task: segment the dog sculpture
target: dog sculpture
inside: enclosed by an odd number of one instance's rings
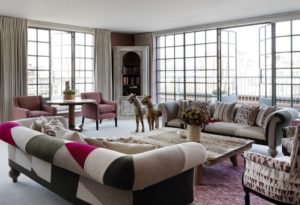
[[[142,126],[142,130],[140,131],[144,132],[144,128],[143,115],[145,114],[145,110],[140,101],[136,95],[131,93],[132,94],[130,94],[128,99],[129,103],[134,105],[134,109],[136,118],[136,130],[134,131],[138,132],[139,130],[139,121],[140,121]]]
[[[154,129],[154,121],[155,123],[155,128],[159,128],[159,118],[162,114],[161,112],[156,105],[154,106],[151,100],[151,96],[144,96],[141,102],[146,108],[146,115],[149,126],[149,129],[152,130]]]

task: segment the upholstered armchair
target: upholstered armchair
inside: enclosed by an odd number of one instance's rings
[[[55,116],[57,113],[57,109],[48,105],[44,104],[43,97],[41,96],[18,96],[13,98],[13,116],[14,120],[18,120],[19,119],[35,117],[44,116]]]
[[[245,159],[245,169],[243,177],[243,185],[245,193],[245,205],[250,205],[249,192],[253,193],[272,202],[276,204],[300,204],[300,125],[298,125],[295,134],[293,142],[293,146],[290,157],[285,156],[278,158],[272,158],[268,156],[263,155],[251,152],[245,152],[243,155]]]
[[[96,120],[96,128],[98,131],[99,122],[101,123],[103,119],[109,119],[114,118],[115,120],[115,127],[117,127],[117,118],[118,112],[117,114],[118,109],[118,105],[116,101],[111,101],[104,99],[101,92],[90,92],[86,93],[81,93],[81,98],[84,99],[93,99],[97,102],[93,104],[86,104],[82,105],[82,126],[84,123],[84,119],[87,118],[91,119]]]

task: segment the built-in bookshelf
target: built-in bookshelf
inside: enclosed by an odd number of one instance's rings
[[[133,105],[128,102],[128,96],[132,93],[134,93],[140,98],[145,95],[149,95],[150,91],[149,82],[149,48],[146,46],[115,46],[114,49],[114,86],[114,100],[117,100],[119,104],[119,114],[125,116],[134,115],[134,109]]]
[[[135,93],[138,96],[142,95],[141,94],[141,87],[140,82],[141,84],[140,75],[140,65],[126,66],[123,65],[122,77],[123,89],[123,96],[127,96],[131,94],[131,93]]]

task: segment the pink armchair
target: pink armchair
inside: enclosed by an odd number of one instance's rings
[[[118,105],[116,101],[109,101],[104,99],[101,92],[89,92],[87,93],[81,93],[81,98],[84,99],[93,99],[97,102],[94,104],[86,104],[82,105],[82,126],[84,123],[84,119],[87,118],[91,119],[96,120],[96,128],[98,131],[98,128],[99,120],[101,124],[103,119],[109,119],[114,118],[115,120],[115,127],[117,127]]]
[[[13,116],[14,120],[27,118],[43,116],[55,116],[57,113],[57,109],[54,107],[49,106],[44,104],[42,96],[18,96],[13,98]]]

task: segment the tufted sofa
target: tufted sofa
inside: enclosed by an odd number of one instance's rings
[[[269,115],[266,121],[266,126],[264,127],[254,126],[231,122],[219,121],[212,121],[204,127],[204,132],[244,138],[251,139],[255,140],[256,143],[268,145],[269,149],[269,154],[276,157],[277,153],[276,147],[281,145],[282,133],[282,128],[290,123],[290,121],[298,117],[298,111],[292,108],[284,108],[276,111]],[[183,128],[183,125],[179,118],[177,118],[179,107],[178,103],[175,101],[171,101],[173,102],[168,102],[159,104],[159,108],[162,112],[162,126],[176,127]],[[212,117],[215,110],[215,104],[211,102],[210,107],[210,113]],[[238,106],[236,106],[234,112],[235,113],[237,112]]]
[[[32,119],[19,120],[21,121],[7,122],[0,124],[0,138],[4,141],[8,143],[9,159],[8,159],[11,170],[9,174],[15,183],[20,173],[24,174],[74,204],[103,204],[107,205],[112,204],[116,205],[120,204],[124,205],[129,204],[187,204],[193,202],[194,168],[206,161],[207,155],[205,148],[200,144],[191,142],[162,148],[132,155],[128,155],[103,148],[98,148],[94,146],[55,138],[33,130],[27,127],[32,123]],[[59,119],[66,125],[64,118]]]

